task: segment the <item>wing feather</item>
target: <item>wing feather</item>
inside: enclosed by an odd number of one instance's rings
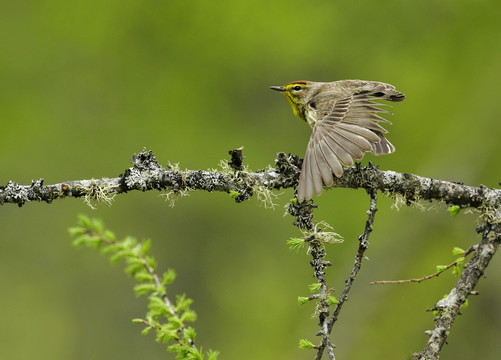
[[[370,142],[370,143],[379,142],[380,138],[377,134],[370,130],[363,127],[364,126],[359,126],[359,124],[350,124],[345,122],[341,122],[340,124],[339,122],[338,128],[345,130],[354,134],[359,135]]]
[[[329,132],[328,137],[329,145],[332,143],[336,144],[340,147],[340,151],[345,153],[343,154],[338,154],[338,159],[343,159],[348,156],[354,159],[359,160],[363,157],[364,151],[351,142],[342,137],[338,136],[334,132]],[[348,164],[344,161],[341,161],[346,165]]]

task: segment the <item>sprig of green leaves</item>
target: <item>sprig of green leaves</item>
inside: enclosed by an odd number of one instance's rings
[[[195,322],[197,315],[190,307],[193,301],[184,295],[178,295],[174,303],[167,295],[167,285],[173,282],[176,276],[174,270],[170,269],[160,275],[157,271],[157,264],[154,258],[148,254],[151,247],[151,240],[147,239],[141,241],[129,236],[121,240],[117,240],[114,233],[106,229],[100,220],[89,218],[83,215],[78,216],[78,226],[69,229],[70,234],[74,237],[73,244],[77,246],[86,246],[100,249],[103,254],[108,255],[111,263],[116,264],[122,260],[125,264],[125,273],[136,280],[134,291],[137,296],[148,296],[148,311],[144,318],[133,319],[133,322],[146,325],[141,334],[147,334],[155,329],[156,334],[156,341],[163,344],[167,344],[168,351],[177,353],[177,359],[203,360],[206,356],[208,360],[216,360],[219,352],[210,350],[204,353],[202,349],[195,346],[196,333],[193,327],[187,325],[188,322]]]

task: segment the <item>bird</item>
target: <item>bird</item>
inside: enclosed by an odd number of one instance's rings
[[[333,186],[334,180],[333,175],[338,178],[342,176],[344,167],[351,167],[355,160],[361,160],[367,151],[377,155],[389,154],[394,152],[395,148],[383,135],[389,132],[378,123],[392,124],[381,116],[390,112],[377,106],[389,105],[380,103],[374,100],[385,100],[393,102],[400,102],[405,99],[405,95],[395,89],[393,85],[376,81],[352,80],[342,80],[330,82],[318,82],[301,80],[291,82],[283,86],[270,86],[270,89],[281,92],[287,99],[295,115],[311,126],[312,133],[306,149],[297,187],[297,199],[299,203],[311,200],[314,192],[318,197],[322,194],[323,186],[328,187]]]

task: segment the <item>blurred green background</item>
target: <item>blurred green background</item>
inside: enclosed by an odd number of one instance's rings
[[[25,185],[42,176],[47,184],[71,180],[118,176],[129,164],[127,159],[144,148],[153,150],[161,164],[179,163],[182,169],[214,169],[232,147],[245,146],[246,162],[254,171],[269,165],[278,151],[303,155],[310,132],[292,113],[284,98],[267,87],[302,79],[321,81],[356,78],[389,82],[407,95],[406,102],[394,105],[389,137],[398,152],[381,158],[366,156],[382,168],[496,188],[501,177],[498,158],[501,153],[499,107],[501,75],[501,1],[265,1],[173,2],[151,1],[2,1],[0,16],[0,170],[0,185],[11,179]],[[290,189],[280,193],[276,210],[264,209],[254,199],[238,205],[226,194],[195,193],[179,200],[173,209],[155,192],[134,192],[116,197],[113,206],[100,205],[93,211],[78,199],[0,208],[0,359],[174,359],[151,336],[140,336],[141,327],[130,322],[144,314],[145,299],[136,299],[121,267],[110,267],[106,258],[89,249],[73,249],[67,228],[75,225],[78,212],[100,218],[120,236],[152,237],[152,250],[162,270],[172,266],[179,274],[170,294],[185,293],[196,301],[198,345],[221,351],[221,359],[311,359],[314,354],[297,350],[298,338],[316,340],[316,319],[311,319],[313,304],[297,306],[296,296],[308,294],[307,284],[314,281],[307,254],[290,252],[285,240],[300,234],[282,208],[293,195]],[[436,265],[452,262],[452,246],[468,247],[476,241],[475,216],[462,213],[454,219],[442,208],[424,212],[414,208],[393,209],[391,199],[381,198],[368,256],[332,336],[339,359],[403,359],[422,349],[427,339],[423,332],[433,326],[433,314],[425,312],[456,282],[450,273],[421,284],[394,286],[369,286],[369,281],[418,277],[434,272]],[[498,359],[501,336],[501,263],[496,257],[478,287],[480,293],[458,319],[442,355],[443,359]],[[329,282],[339,293],[351,268],[369,201],[364,191],[334,189],[315,200],[320,206],[315,219],[329,222],[346,242],[328,249]]]

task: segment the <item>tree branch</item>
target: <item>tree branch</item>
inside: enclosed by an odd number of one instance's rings
[[[21,185],[11,180],[4,186],[0,186],[0,205],[11,203],[21,206],[28,202],[36,201],[50,203],[54,200],[69,197],[84,197],[91,200],[109,202],[116,195],[135,190],[145,191],[152,190],[170,190],[176,192],[187,190],[219,191],[228,193],[232,191],[237,192],[236,201],[240,202],[249,198],[255,193],[256,189],[275,190],[296,187],[302,163],[297,156],[278,153],[275,162],[275,168],[256,172],[250,172],[245,170],[236,170],[241,164],[228,163],[232,166],[219,171],[187,170],[178,170],[172,166],[162,167],[151,151],[142,150],[138,155],[134,154],[131,160],[133,167],[127,169],[117,177],[96,179],[67,181],[50,185],[44,185],[44,179],[33,181],[31,185]],[[369,191],[375,189],[392,196],[400,196],[408,206],[420,199],[427,200],[437,200],[462,207],[486,208],[497,209],[501,203],[501,189],[489,189],[484,186],[476,187],[409,174],[380,170],[370,163],[365,168],[358,164],[345,170],[342,178],[335,178],[333,187],[350,188],[363,188]]]
[[[468,296],[471,295],[480,278],[484,276],[487,266],[501,243],[501,219],[497,218],[497,223],[488,223],[477,228],[477,232],[482,234],[482,239],[471,259],[465,266],[465,270],[461,275],[458,281],[446,298],[439,301],[432,310],[438,311],[438,315],[435,319],[435,328],[429,333],[430,337],[423,351],[413,354],[413,360],[433,360],[439,358],[439,353],[447,338],[456,317],[459,313]]]

